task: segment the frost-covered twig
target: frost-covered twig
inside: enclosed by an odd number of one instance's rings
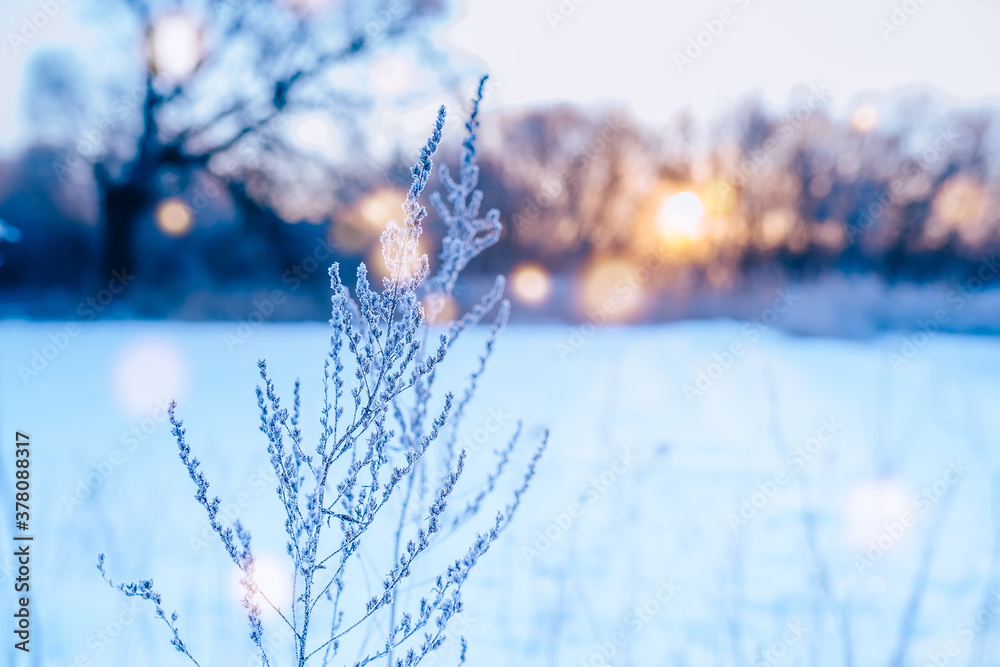
[[[196,665],[201,665],[190,653],[181,638],[176,623],[178,619],[178,615],[176,611],[167,616],[161,605],[162,600],[161,596],[153,587],[153,581],[149,579],[125,583],[114,583],[106,573],[104,565],[105,556],[102,552],[98,557],[97,567],[103,579],[112,587],[120,591],[127,597],[135,597],[149,601],[154,605],[155,615],[165,623],[172,633],[171,644],[177,651],[182,653],[186,656]]]
[[[403,204],[403,223],[389,221],[380,241],[388,273],[377,290],[361,264],[353,292],[342,282],[338,263],[331,266],[331,343],[323,369],[323,405],[315,449],[307,452],[301,418],[300,382],[294,382],[292,409],[284,407],[266,363],[260,360],[257,402],[268,456],[276,477],[276,495],[283,508],[286,550],[292,565],[292,598],[284,608],[267,597],[255,581],[249,531],[241,524],[225,525],[219,514],[221,499],[208,496],[209,485],[171,403],[169,414],[180,457],[195,486],[195,499],[206,510],[211,527],[242,574],[251,640],[265,666],[281,662],[265,652],[258,596],[270,605],[294,634],[292,664],[303,667],[314,658],[330,665],[347,639],[358,642],[359,666],[384,658],[390,666],[413,667],[444,643],[449,620],[462,610],[461,588],[473,568],[512,519],[530,483],[548,438],[545,434],[510,502],[460,556],[445,568],[430,562],[430,547],[460,524],[475,518],[512,460],[521,431],[520,423],[473,501],[456,513],[447,506],[466,469],[467,451],[454,451],[460,427],[510,313],[502,276],[472,309],[432,337],[429,323],[439,315],[441,299],[451,298],[459,274],[471,259],[498,241],[501,229],[498,210],[478,217],[483,196],[478,185],[476,134],[484,80],[480,82],[466,131],[457,183],[444,168],[440,170],[449,205],[439,196],[431,197],[446,229],[438,272],[430,278],[429,262],[418,246],[427,212],[419,200],[432,173],[432,157],[442,138],[446,111],[439,110],[431,135],[412,169],[413,182]],[[436,372],[457,336],[496,311],[485,345],[461,395],[434,392]],[[351,568],[360,566],[363,544],[367,553],[382,553],[386,561],[381,590],[367,593],[368,602],[357,609],[348,604],[360,594]],[[440,572],[435,584],[413,609],[400,594],[415,567],[432,567]],[[365,638],[374,631],[385,632],[381,645],[369,651]],[[121,591],[151,597],[151,581]],[[391,549],[380,549],[376,541],[389,530]],[[433,493],[425,493],[423,479],[440,479]],[[329,634],[316,636],[320,616]],[[170,620],[177,646],[183,647]],[[461,664],[467,659],[463,638]],[[441,451],[429,457],[432,446]]]

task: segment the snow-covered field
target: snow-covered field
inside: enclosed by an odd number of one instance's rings
[[[944,665],[1000,665],[991,592],[1000,591],[995,546],[998,504],[992,484],[1000,463],[1000,340],[976,336],[891,334],[864,341],[798,338],[721,321],[630,328],[512,327],[502,338],[465,427],[483,470],[522,418],[527,428],[520,465],[544,426],[552,430],[549,449],[514,524],[477,568],[467,589],[464,633],[470,640],[469,664],[484,665]],[[255,664],[243,623],[235,574],[206,528],[160,407],[174,397],[214,490],[257,535],[263,581],[280,598],[283,545],[266,539],[281,510],[273,496],[254,393],[260,356],[288,395],[295,375],[302,378],[307,435],[316,433],[327,331],[323,325],[263,325],[244,340],[232,324],[90,323],[68,333],[66,324],[7,322],[0,325],[3,507],[8,507],[14,429],[30,432],[33,444],[33,665],[185,665],[185,658],[168,647],[166,630],[143,605],[131,606],[101,581],[94,563],[102,550],[115,579],[154,577],[168,610],[178,609],[184,638],[205,667]],[[475,364],[479,331],[450,356],[440,384],[453,387]],[[2,523],[4,609],[11,598],[10,518]],[[909,626],[913,631],[905,656],[896,655]],[[272,623],[271,643],[288,642]],[[4,641],[3,663],[14,657]]]

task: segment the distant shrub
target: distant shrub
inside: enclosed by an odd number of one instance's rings
[[[437,272],[431,276],[427,257],[417,252],[426,210],[418,201],[432,171],[431,157],[440,142],[446,111],[441,108],[432,134],[412,169],[413,182],[403,205],[404,223],[390,222],[381,239],[388,274],[379,290],[373,290],[363,263],[358,271],[354,298],[342,282],[337,263],[331,267],[332,305],[330,352],[324,364],[324,405],[320,419],[321,431],[314,452],[306,453],[300,422],[299,382],[295,386],[292,410],[282,406],[264,361],[258,363],[263,384],[257,387],[257,399],[271,463],[278,479],[276,493],[284,508],[287,549],[294,568],[292,604],[284,610],[264,597],[294,634],[294,664],[300,667],[313,660],[345,662],[336,654],[346,638],[381,631],[383,641],[351,664],[360,667],[376,660],[411,667],[442,646],[449,621],[462,609],[461,589],[473,567],[509,523],[535,471],[547,439],[544,435],[509,503],[472,542],[460,559],[436,565],[440,574],[415,609],[406,609],[398,594],[419,558],[423,565],[430,546],[479,514],[482,504],[506,466],[521,431],[520,424],[480,490],[458,513],[445,510],[466,464],[466,451],[455,451],[461,421],[509,313],[502,276],[474,308],[442,329],[434,345],[428,321],[440,316],[466,263],[499,240],[501,225],[495,208],[480,219],[476,134],[484,76],[471,109],[457,182],[443,166],[439,175],[448,193],[431,197],[447,229]],[[186,430],[171,404],[169,415],[181,458],[197,488],[195,498],[207,511],[210,524],[242,575],[250,636],[263,665],[280,664],[265,646],[251,535],[237,520],[230,527],[219,518],[220,498],[208,496],[208,483],[186,439]],[[439,407],[431,408],[436,371],[457,337],[495,312],[484,351],[460,399],[447,391]],[[374,550],[378,525],[391,537],[393,566],[385,573],[381,588],[358,609],[351,608],[348,588],[358,580],[344,575],[352,564],[358,568],[362,546]],[[125,595],[149,600],[172,633],[171,645],[199,664],[179,635],[176,613],[167,615],[151,579],[115,585],[106,574],[103,553],[97,563],[103,577]],[[436,470],[428,452],[432,445],[440,447],[445,470]],[[461,662],[465,661],[465,641],[462,637]],[[348,365],[353,366],[353,381],[348,381]]]

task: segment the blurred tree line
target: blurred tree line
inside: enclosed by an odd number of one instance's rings
[[[429,28],[446,10],[435,0],[392,0],[364,3],[251,0],[162,4],[152,0],[129,0],[136,55],[130,77],[97,87],[57,53],[34,59],[26,107],[38,129],[35,143],[0,168],[0,229],[3,256],[0,266],[0,299],[7,314],[72,317],[81,300],[101,289],[116,272],[135,277],[107,316],[244,317],[255,295],[283,289],[290,303],[276,318],[325,318],[328,300],[325,266],[338,259],[350,270],[363,260],[378,264],[378,235],[388,218],[398,217],[408,179],[409,157],[372,158],[373,66],[383,52],[396,52],[414,68],[403,78],[425,86],[424,73],[463,100],[466,81],[430,43]],[[806,281],[831,272],[872,274],[889,282],[961,279],[997,252],[998,168],[994,155],[996,114],[988,109],[939,111],[929,98],[896,99],[884,107],[861,103],[847,119],[833,116],[821,91],[808,91],[782,112],[751,99],[704,131],[683,114],[659,129],[641,125],[625,114],[560,106],[486,118],[481,182],[487,206],[500,208],[506,227],[500,243],[468,269],[490,274],[530,262],[571,281],[599,257],[666,259],[654,282],[664,293],[680,288],[726,289],[766,275]],[[340,159],[321,149],[330,127],[336,130]],[[431,222],[425,248],[433,252],[439,230]],[[389,95],[412,103],[415,92],[405,87]],[[458,146],[450,146],[437,159],[454,163]]]
[[[993,110],[937,110],[930,99],[898,99],[884,119],[873,107],[862,103],[847,119],[834,118],[822,105],[807,101],[781,112],[769,111],[762,102],[751,99],[697,138],[692,118],[681,116],[662,129],[643,128],[620,113],[595,117],[570,108],[550,109],[508,119],[494,151],[484,179],[501,184],[502,209],[512,223],[511,251],[531,255],[558,270],[567,270],[597,255],[662,255],[694,279],[725,287],[764,273],[802,280],[833,272],[874,274],[890,282],[925,282],[963,277],[1000,251],[1000,166],[996,158],[998,114]],[[701,220],[694,229],[672,229],[667,202],[683,191],[695,194],[701,204]]]

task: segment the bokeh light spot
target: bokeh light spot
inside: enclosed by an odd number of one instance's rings
[[[172,197],[160,203],[155,212],[156,223],[160,230],[171,236],[182,236],[188,232],[192,223],[192,214],[190,208],[182,201]]]
[[[283,560],[269,553],[254,554],[253,573],[253,579],[255,587],[253,594],[254,601],[266,614],[274,613],[267,601],[268,599],[280,608],[285,606],[292,597],[291,574],[283,564]],[[242,582],[244,578],[243,573],[237,571],[232,577],[231,582],[233,594],[237,600],[243,601],[247,595],[247,589]]]
[[[589,320],[594,322],[615,321],[625,321],[634,317],[646,302],[646,285],[651,276],[649,270],[628,258],[610,256],[598,258],[585,271],[581,282],[583,314]]]
[[[146,418],[173,400],[181,398],[186,391],[189,375],[186,355],[172,342],[159,338],[144,338],[132,342],[121,350],[114,362],[112,370],[113,393],[120,408],[131,418]]]
[[[850,547],[858,551],[863,551],[882,538],[888,525],[900,522],[904,513],[913,511],[910,501],[910,495],[905,485],[898,481],[890,479],[867,481],[848,490],[842,518],[845,536]],[[893,545],[898,540],[890,535]],[[904,535],[898,539],[905,539]]]
[[[513,295],[521,302],[530,305],[538,305],[545,302],[550,297],[552,286],[552,281],[550,276],[544,268],[534,263],[522,263],[513,270],[511,277],[511,284]]]
[[[865,134],[874,130],[878,123],[879,119],[879,114],[877,109],[873,106],[869,104],[863,104],[856,107],[851,116],[851,125],[854,130],[860,133]]]
[[[364,222],[380,233],[385,229],[389,220],[399,218],[402,211],[402,203],[406,197],[406,193],[394,188],[380,188],[365,196],[358,205],[357,210]]]
[[[294,12],[307,16],[321,13],[333,7],[335,3],[334,0],[281,0],[281,4],[285,5]]]
[[[657,227],[662,236],[669,241],[677,240],[686,241],[698,240],[704,236],[705,230],[703,223],[705,211],[704,203],[694,192],[684,191],[667,197],[660,206],[657,216]]]
[[[369,80],[374,90],[380,94],[389,96],[402,94],[410,84],[417,78],[418,74],[411,63],[407,59],[397,55],[382,55],[371,62]]]
[[[714,179],[705,187],[702,199],[704,204],[705,210],[709,215],[718,216],[723,216],[729,214],[734,210],[736,203],[736,189],[729,183],[720,179]]]
[[[423,237],[418,240],[416,250],[402,261],[400,279],[409,280],[413,278],[421,268],[423,258],[427,256],[426,244]],[[381,243],[374,246],[369,253],[366,265],[371,275],[379,280],[390,276],[390,270],[386,263],[383,251],[383,247]]]
[[[150,42],[152,61],[156,74],[173,79],[182,79],[191,75],[202,59],[204,48],[202,37],[202,29],[199,23],[185,13],[178,12],[165,15],[156,20],[150,32]]]
[[[978,182],[971,178],[960,175],[951,178],[943,184],[934,201],[934,212],[947,223],[958,228],[977,222],[983,207],[983,197],[982,188]]]
[[[458,307],[454,299],[450,296],[438,293],[433,293],[425,296],[421,300],[424,311],[424,316],[427,322],[434,324],[448,323],[454,321],[458,314]]]
[[[315,153],[325,157],[334,158],[338,155],[339,141],[335,127],[329,118],[322,113],[312,112],[301,116],[291,123],[290,133],[293,143],[302,150]]]

